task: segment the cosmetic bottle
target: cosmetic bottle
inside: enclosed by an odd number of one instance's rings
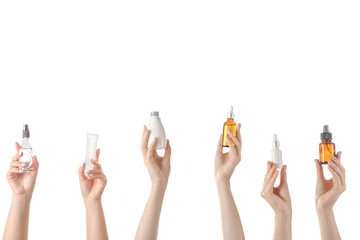
[[[279,147],[280,147],[280,143],[277,138],[277,136],[275,133],[273,136],[273,148],[271,152],[272,158],[272,162],[276,164],[277,166],[277,168],[282,168],[283,164],[282,163],[282,153]]]
[[[152,131],[149,139],[149,145],[153,142],[154,138],[158,138],[158,141],[155,148],[158,150],[166,148],[167,142],[165,131],[163,125],[159,116],[159,112],[158,111],[155,111],[151,112],[150,120],[148,126],[148,130]]]
[[[19,169],[25,172],[33,171],[32,164],[33,166],[33,159],[32,148],[29,141],[30,135],[29,127],[28,124],[24,124],[22,133],[23,141],[21,145],[20,152],[21,153],[22,151],[23,155],[19,160],[22,164],[21,168]]]
[[[335,144],[331,141],[332,139],[332,134],[329,129],[329,127],[328,125],[324,125],[323,128],[323,132],[320,136],[322,141],[319,145],[320,163],[323,164],[328,164],[328,162],[335,154]]]
[[[95,160],[95,156],[97,147],[97,144],[99,136],[98,134],[94,134],[88,133],[87,136],[87,147],[85,159],[85,175],[87,176],[86,172],[93,169],[94,167],[92,163],[91,164],[91,160]]]
[[[229,147],[228,143],[226,141],[226,137],[228,134],[228,130],[232,131],[232,132],[236,138],[236,124],[234,121],[235,114],[234,114],[233,110],[233,106],[230,106],[230,108],[229,112],[227,116],[227,120],[224,124],[223,129],[223,135],[222,146],[225,147]],[[234,144],[230,137],[229,135],[230,141],[231,139],[232,144]]]

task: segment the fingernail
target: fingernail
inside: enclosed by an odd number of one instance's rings
[[[19,173],[22,173],[24,171],[20,169],[19,168]]]

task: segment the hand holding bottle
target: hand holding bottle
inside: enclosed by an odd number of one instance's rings
[[[215,157],[215,177],[217,181],[229,181],[233,173],[235,168],[241,160],[241,155],[242,141],[240,133],[240,129],[241,125],[239,123],[236,128],[236,138],[230,129],[226,137],[226,141],[230,143],[234,142],[235,145],[229,144],[230,151],[227,153],[223,153],[223,148],[222,141],[223,137],[221,134],[218,144]]]
[[[317,210],[322,209],[332,209],[339,196],[346,190],[345,175],[345,170],[340,161],[342,152],[339,152],[328,161],[328,168],[331,173],[333,177],[329,180],[325,180],[323,172],[323,167],[320,163],[318,159],[315,159],[316,168],[317,172],[316,197],[315,196]]]
[[[95,160],[91,160],[91,162],[94,166],[94,168],[93,169],[86,172],[87,176],[86,178],[85,173],[85,164],[83,163],[81,167],[80,167],[78,171],[81,190],[84,200],[100,200],[103,192],[107,183],[107,179],[102,170],[102,168],[99,162],[100,149],[97,149],[96,152],[95,156]]]
[[[149,138],[151,133],[145,125],[144,127],[142,139],[141,148],[145,164],[148,170],[152,183],[159,184],[163,184],[167,185],[171,167],[170,166],[171,148],[168,139],[166,145],[164,157],[160,157],[157,153],[156,149],[156,145],[158,140],[156,137],[148,147]]]
[[[15,145],[17,153],[12,159],[9,169],[7,173],[7,180],[12,190],[14,195],[20,195],[28,197],[31,197],[35,186],[39,165],[39,163],[36,156],[33,156],[32,161],[33,159],[33,171],[29,172],[24,172],[19,168],[24,166],[25,163],[21,163],[20,160],[24,153],[20,153],[20,145],[16,141]]]
[[[288,166],[284,165],[281,170],[280,183],[278,187],[273,187],[279,174],[276,164],[271,162],[267,162],[267,170],[264,181],[263,187],[261,192],[261,196],[266,200],[273,209],[276,215],[285,214],[291,213],[292,210],[291,201],[289,190],[287,182],[287,175],[286,170]]]

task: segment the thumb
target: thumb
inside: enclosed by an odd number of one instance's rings
[[[79,178],[79,182],[81,183],[87,179],[85,175],[84,174],[85,165],[83,162],[82,164],[78,170]]]
[[[317,178],[319,180],[324,179],[323,170],[323,169],[318,159],[315,159],[314,161],[316,166]]]

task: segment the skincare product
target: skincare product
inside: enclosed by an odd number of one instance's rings
[[[149,145],[153,142],[154,138],[158,138],[158,143],[157,141],[156,148],[157,150],[166,148],[167,142],[165,131],[163,125],[159,116],[159,112],[158,111],[155,111],[151,112],[150,120],[148,126],[148,130],[152,131],[151,132],[150,138],[149,141]]]
[[[20,167],[20,170],[25,171],[23,172],[29,171],[33,171],[32,164],[33,166],[33,161],[32,148],[29,141],[30,135],[29,127],[28,124],[24,124],[22,133],[23,141],[21,145],[20,152],[21,153],[22,151],[23,155],[19,160],[24,166]]]
[[[277,166],[277,168],[282,168],[283,164],[282,163],[282,153],[279,147],[280,147],[280,142],[278,141],[277,136],[275,133],[273,136],[273,148],[271,152],[272,160],[272,162],[276,164]]]
[[[95,160],[95,156],[97,145],[98,140],[99,136],[98,134],[94,134],[88,133],[87,136],[87,147],[85,161],[85,174],[86,176],[86,172],[92,169],[93,169],[93,165],[90,160]]]
[[[233,110],[233,106],[230,106],[230,108],[229,112],[227,116],[227,120],[224,124],[223,129],[223,135],[222,146],[225,147],[229,147],[228,143],[226,141],[226,137],[228,134],[228,130],[232,131],[232,132],[236,138],[236,124],[234,121],[235,114],[234,114]],[[232,144],[234,144],[232,140],[231,140]],[[232,139],[230,137],[228,138]]]
[[[320,163],[323,164],[328,164],[328,162],[335,154],[335,144],[331,141],[332,139],[332,134],[329,129],[329,127],[328,125],[324,125],[323,128],[323,132],[320,136],[322,141],[319,145]]]

